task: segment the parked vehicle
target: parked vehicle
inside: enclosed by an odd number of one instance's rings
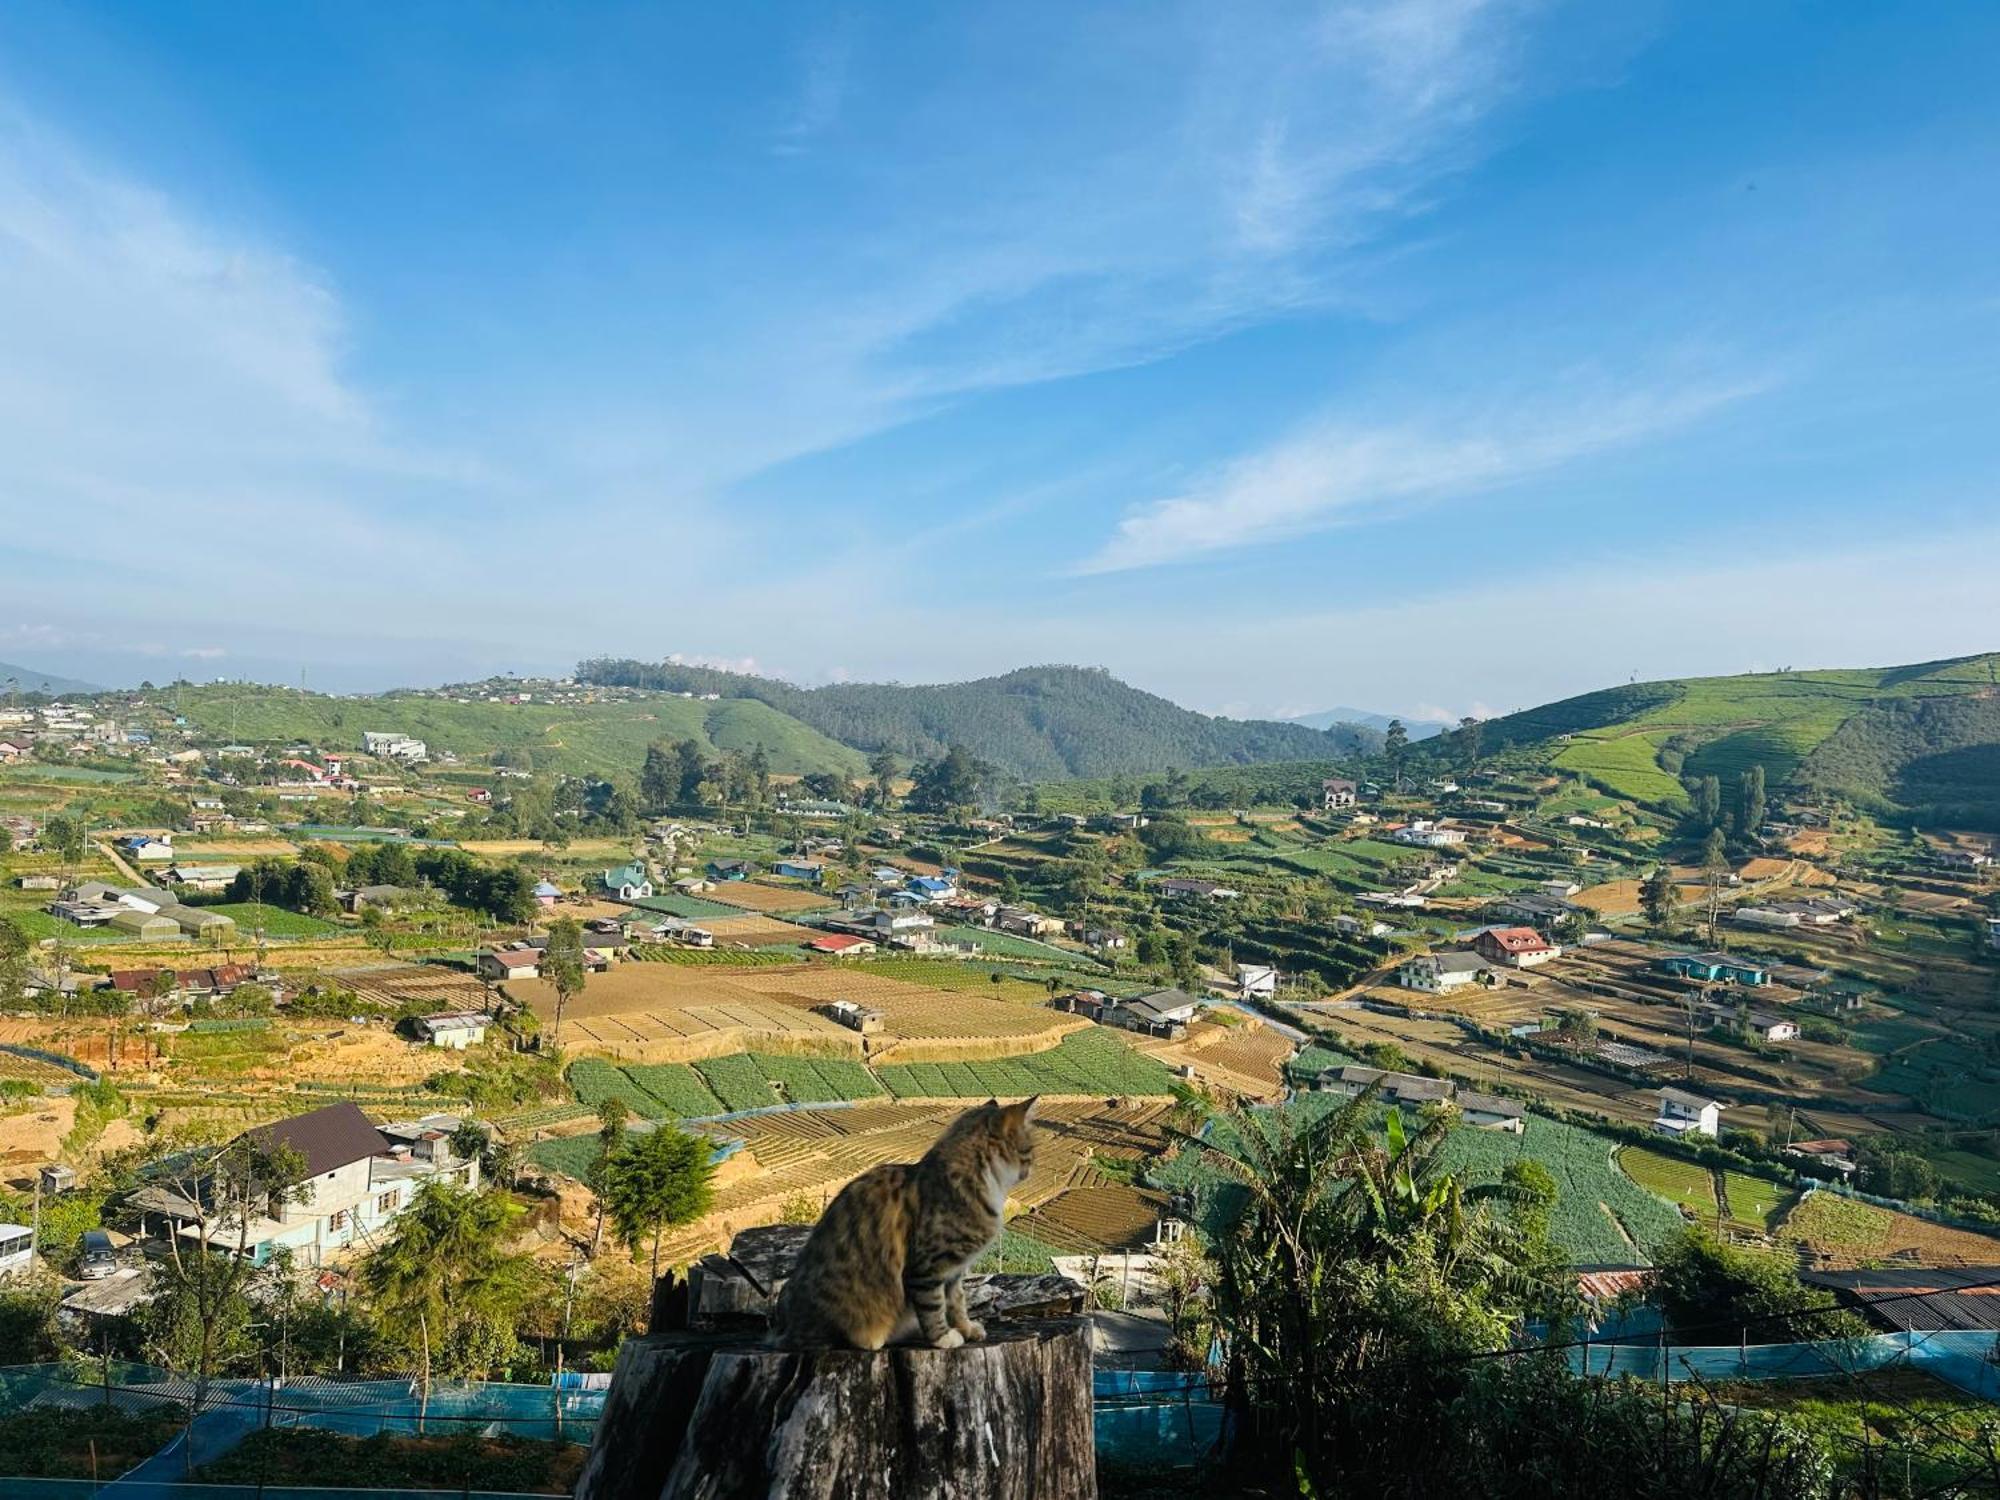
[[[79,1251],[78,1274],[81,1279],[88,1280],[104,1279],[112,1275],[118,1268],[111,1240],[104,1230],[88,1230],[82,1237]]]

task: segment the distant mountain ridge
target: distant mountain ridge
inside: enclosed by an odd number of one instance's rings
[[[758,700],[843,743],[868,752],[884,749],[911,760],[933,757],[955,743],[1005,772],[1030,780],[1151,773],[1172,769],[1289,760],[1322,760],[1372,752],[1380,735],[1361,725],[1338,725],[1325,730],[1294,724],[1209,717],[1123,683],[1104,669],[1057,665],[1021,668],[995,677],[948,684],[843,683],[808,689],[777,680],[705,667],[602,658],[580,663],[577,678],[602,685]]]
[[[1457,726],[1449,722],[1385,714],[1344,706],[1288,718],[1285,722],[1323,730],[1339,724],[1351,724],[1385,732],[1392,721],[1400,717],[1411,741],[1427,739]]]
[[[24,694],[45,691],[53,696],[90,694],[106,691],[101,687],[75,679],[68,678],[12,663],[0,662],[0,696],[17,691]],[[10,678],[14,686],[7,686]]]

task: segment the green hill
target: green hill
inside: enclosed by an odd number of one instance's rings
[[[363,697],[333,697],[279,687],[232,684],[179,688],[178,709],[203,736],[265,747],[303,741],[323,746],[359,746],[363,731],[401,732],[422,738],[436,751],[450,751],[467,760],[483,759],[498,751],[528,752],[536,769],[582,774],[636,771],[651,741],[694,738],[713,751],[748,751],[762,744],[776,772],[795,775],[825,770],[857,777],[865,772],[865,757],[761,702],[736,698],[707,702],[667,696],[574,706],[469,702],[406,692]]]
[[[712,693],[761,701],[841,742],[870,751],[886,748],[908,759],[932,758],[954,743],[1010,774],[1035,780],[1162,772],[1170,768],[1338,758],[1379,745],[1379,734],[1354,725],[1336,725],[1326,731],[1294,724],[1209,717],[1127,685],[1101,669],[1060,666],[1031,667],[976,681],[934,685],[844,683],[809,689],[774,680],[679,664],[600,659],[580,664],[578,679],[602,684],[680,692]]]
[[[1932,822],[2000,826],[2000,655],[1982,655],[1901,667],[1784,672],[1641,683],[1589,693],[1490,721],[1482,732],[1486,749],[1544,746],[1554,767],[1584,775],[1617,795],[1666,809],[1685,805],[1682,775],[1735,776],[1752,764],[1762,764],[1771,783],[1847,798],[1878,812]]]

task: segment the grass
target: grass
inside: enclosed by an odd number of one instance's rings
[[[252,1433],[233,1449],[195,1470],[195,1481],[220,1485],[315,1485],[337,1475],[342,1486],[357,1489],[417,1488],[440,1491],[569,1494],[587,1453],[580,1444],[463,1430],[444,1437],[380,1434],[365,1438],[309,1427],[263,1429]]]
[[[98,1476],[109,1481],[164,1446],[181,1427],[175,1407],[129,1414],[112,1407],[91,1406],[77,1409],[40,1409],[17,1412],[0,1418],[0,1474],[16,1478],[39,1477],[89,1481]]]
[[[181,708],[198,732],[255,745],[281,745],[297,740],[325,746],[358,746],[363,729],[400,732],[424,739],[434,752],[447,749],[467,758],[482,758],[500,750],[529,752],[538,771],[574,774],[632,773],[641,763],[648,745],[657,740],[696,739],[712,756],[763,746],[774,770],[784,775],[830,769],[854,777],[865,773],[865,756],[763,703],[750,700],[701,701],[661,695],[588,705],[457,703],[441,697],[395,693],[363,698],[334,698],[287,688],[215,683],[182,690]]]
[[[1911,1494],[1960,1494],[1970,1456],[1986,1451],[1994,1420],[1992,1407],[1915,1369],[1871,1371],[1863,1377],[1749,1382],[1719,1385],[1714,1392],[1719,1401],[1779,1414],[1821,1441],[1832,1455],[1838,1475],[1892,1476],[1895,1490]]]
[[[1731,1223],[1766,1233],[1772,1232],[1798,1195],[1794,1189],[1770,1179],[1732,1169],[1724,1169],[1721,1175],[1728,1217]]]
[[[1688,1210],[1703,1223],[1713,1224],[1719,1209],[1714,1172],[1705,1166],[1643,1147],[1627,1145],[1617,1152],[1617,1164],[1641,1187]]]
[[[1171,1091],[1172,1075],[1164,1065],[1131,1049],[1105,1030],[1095,1028],[1066,1035],[1056,1048],[1023,1056],[989,1061],[886,1065],[877,1070],[882,1083],[898,1098],[928,1097],[951,1098],[1018,1097],[1041,1093],[1167,1096]]]
[[[266,936],[280,938],[317,938],[344,934],[352,930],[327,919],[295,912],[268,904],[260,905],[250,902],[233,902],[207,906],[202,909],[233,917],[244,936],[252,936],[260,921]]]

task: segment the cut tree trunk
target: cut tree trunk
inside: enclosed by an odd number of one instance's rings
[[[603,1417],[576,1492],[578,1500],[1066,1500],[1096,1500],[1091,1400],[1092,1364],[1087,1325],[1080,1317],[994,1324],[985,1342],[947,1351],[917,1345],[869,1353],[849,1350],[781,1351],[735,1333],[682,1331],[631,1339],[622,1346]]]
[[[985,1341],[946,1352],[918,1344],[879,1351],[772,1349],[764,1341],[766,1315],[809,1232],[802,1226],[769,1226],[739,1234],[729,1256],[706,1257],[685,1283],[664,1277],[653,1293],[653,1333],[624,1343],[576,1495],[579,1500],[1058,1500],[1095,1500],[1091,1347],[1080,1285],[1058,1276],[992,1276],[966,1280],[967,1311],[988,1329]]]

